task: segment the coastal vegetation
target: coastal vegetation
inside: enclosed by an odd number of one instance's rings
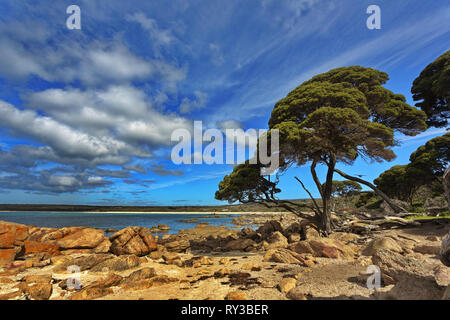
[[[368,161],[392,161],[396,156],[391,148],[398,144],[394,137],[395,132],[408,136],[414,136],[424,131],[430,126],[445,127],[448,116],[449,78],[450,70],[449,51],[428,66],[414,82],[412,89],[417,108],[409,105],[403,95],[392,92],[383,86],[389,79],[386,73],[370,68],[354,66],[335,69],[313,77],[299,86],[275,104],[269,120],[268,140],[272,130],[279,130],[280,144],[279,150],[280,168],[273,177],[260,175],[263,164],[252,164],[248,161],[235,167],[232,173],[224,177],[215,196],[217,200],[226,200],[230,203],[259,203],[269,208],[280,207],[308,220],[326,236],[337,227],[331,218],[333,199],[337,195],[345,197],[334,177],[336,173],[349,181],[362,184],[372,189],[379,205],[383,201],[396,213],[408,211],[404,205],[393,199],[408,201],[411,206],[419,188],[425,186],[432,191],[433,196],[443,196],[442,176],[449,163],[449,134],[433,139],[412,154],[408,165],[396,166],[388,170],[372,183],[350,175],[337,168],[340,163],[351,166],[358,157]],[[321,199],[316,199],[300,178],[295,177],[312,201],[300,203],[276,198],[281,191],[278,187],[280,175],[293,166],[308,166]],[[316,169],[320,165],[327,169],[324,183],[320,181]],[[352,193],[357,193],[361,189],[356,188]]]

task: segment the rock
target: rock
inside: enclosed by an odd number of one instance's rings
[[[17,289],[14,291],[3,294],[0,294],[0,300],[10,300],[15,299],[19,297],[23,294],[23,291],[21,289]]]
[[[54,267],[53,272],[60,273],[66,273],[68,267],[74,265],[80,268],[80,271],[83,271],[91,269],[101,264],[106,262],[108,260],[113,260],[114,256],[106,254],[89,254],[91,255],[80,256],[82,257],[71,258],[63,262],[63,258],[58,258],[59,264]]]
[[[71,249],[90,249],[94,248],[100,244],[104,239],[104,232],[101,230],[88,228],[84,228],[76,232],[70,234],[56,241],[56,245],[60,247],[62,250]]]
[[[222,257],[224,258],[219,259],[219,264],[224,265],[228,265],[230,262],[230,258],[226,257]]]
[[[372,263],[380,268],[384,280],[387,275],[388,283],[397,283],[402,280],[414,281],[418,278],[430,277],[431,273],[427,271],[426,265],[415,259],[401,255],[393,251],[382,249],[376,251],[372,258]]]
[[[15,238],[15,233],[11,231],[0,234],[0,249],[7,249],[14,248]]]
[[[23,277],[22,280],[29,284],[34,283],[51,283],[52,279],[52,275],[51,274],[45,275],[28,275]]]
[[[306,296],[299,288],[295,288],[291,290],[287,293],[286,297],[292,300],[307,300]]]
[[[301,239],[301,238],[300,234],[294,234],[296,233],[289,235],[288,242],[291,243],[295,243],[300,241]]]
[[[339,232],[335,232],[330,235],[329,236],[330,239],[338,240],[346,244],[347,244],[359,239],[361,237],[358,235],[353,233]]]
[[[227,275],[231,274],[231,270],[228,268],[223,268],[219,269],[217,272],[216,271],[214,275],[219,277],[223,277]]]
[[[105,238],[100,244],[96,246],[93,250],[94,253],[107,253],[110,251],[111,243],[109,239]]]
[[[139,256],[143,256],[148,254],[149,252],[157,250],[157,244],[153,237],[148,229],[141,227],[128,227],[121,230],[110,237],[111,245],[111,252],[117,255],[122,255],[133,254]]]
[[[440,238],[437,236],[427,236],[425,239],[432,242],[436,242],[440,241]]]
[[[165,252],[162,256],[162,257],[166,263],[167,264],[172,264],[181,267],[183,266],[183,263],[180,256],[177,253],[173,252]]]
[[[362,254],[366,256],[371,256],[375,254],[377,250],[388,250],[399,253],[403,252],[403,250],[395,240],[389,237],[383,237],[381,238],[377,238],[373,240],[362,250]]]
[[[162,258],[164,252],[157,250],[158,251],[154,251],[150,252],[149,257],[154,260],[158,260]]]
[[[435,255],[439,255],[440,251],[440,247],[438,244],[434,245],[428,245],[424,244],[422,245],[416,245],[413,249],[413,251],[418,253],[425,254]]]
[[[450,268],[439,265],[441,266],[437,266],[434,270],[434,277],[436,282],[439,286],[446,287],[450,285]]]
[[[355,247],[350,246],[345,244],[338,240],[327,238],[322,238],[318,239],[301,241],[289,245],[289,249],[301,254],[311,254],[316,257],[322,257],[336,259],[345,259],[350,260],[354,258],[355,252]]]
[[[1,277],[0,278],[0,284],[10,284],[15,283],[15,281],[10,279],[11,278]]]
[[[289,249],[297,253],[302,254],[310,254],[314,255],[315,253],[308,241],[299,241],[288,246]]]
[[[183,240],[178,240],[172,241],[165,243],[165,247],[168,251],[177,252],[183,252],[190,247],[190,242],[187,240],[181,239]]]
[[[301,231],[302,228],[300,223],[298,222],[294,222],[286,228],[285,229],[283,233],[285,237],[289,238],[292,234],[300,235]]]
[[[4,221],[0,221],[0,235],[3,234],[11,232],[13,235],[15,240],[18,241],[23,241],[28,238],[29,232],[29,227],[25,225],[9,222]]]
[[[442,241],[440,252],[440,258],[442,263],[448,267],[450,267],[450,231],[445,238]],[[447,180],[450,180],[450,174],[447,174]],[[450,172],[448,169],[446,172]]]
[[[32,241],[24,241],[24,254],[26,255],[36,253],[47,253],[52,256],[58,255],[60,254],[59,247],[53,244],[48,243],[44,243]]]
[[[142,263],[138,256],[134,255],[124,255],[109,259],[105,259],[105,260],[97,264],[91,268],[91,272],[101,272],[118,271],[122,271],[137,267]]]
[[[0,249],[0,267],[1,267],[15,260],[16,252],[14,249]]]
[[[319,233],[315,228],[310,225],[306,225],[302,231],[306,240],[317,239],[321,238]]]
[[[168,225],[158,224],[158,229],[160,229],[162,231],[166,231],[170,230],[170,227]]]
[[[213,265],[214,263],[212,259],[208,257],[203,256],[197,261],[202,265]]]
[[[386,294],[386,299],[405,300],[436,300],[441,299],[444,293],[444,289],[438,287],[436,283],[432,279],[426,278],[416,278],[408,280],[406,279],[401,280],[395,284],[393,288]]]
[[[37,282],[36,284],[32,285],[26,287],[24,291],[27,294],[32,298],[36,300],[48,300],[50,297],[52,293],[52,285],[49,283]]]
[[[261,269],[261,268],[258,264],[254,263],[246,263],[242,265],[242,269],[245,270],[256,271],[260,271]]]
[[[279,221],[273,220],[272,220],[264,223],[264,225],[258,228],[256,232],[262,235],[263,238],[265,238],[271,234],[276,231],[283,232],[283,229]]]
[[[54,243],[59,240],[65,237],[78,232],[86,228],[80,227],[66,227],[57,229],[51,228],[41,228],[32,233],[27,240],[32,241],[50,243]]]
[[[231,291],[233,292],[229,292],[225,297],[225,300],[248,300],[247,296],[246,296],[245,292],[241,291]]]
[[[286,293],[296,287],[296,279],[292,278],[284,278],[280,281],[279,286],[279,288],[282,293]]]
[[[139,290],[144,290],[152,287],[164,285],[177,280],[178,279],[169,278],[168,276],[164,275],[159,275],[148,279],[144,279],[140,281],[134,282],[125,282],[120,285],[123,289],[128,290],[134,291]]]
[[[104,278],[97,280],[91,284],[81,290],[74,293],[70,296],[70,300],[91,300],[95,299],[114,293],[113,289],[109,287],[111,287],[119,285],[123,279],[121,276],[114,274],[109,274]]]
[[[225,250],[230,251],[244,251],[249,249],[250,248],[255,246],[256,244],[253,240],[249,239],[235,239],[237,240],[232,240],[227,243],[225,247]]]
[[[114,291],[110,288],[89,287],[91,288],[85,288],[72,294],[70,297],[70,300],[92,300],[97,299],[110,294],[114,293]]]
[[[319,257],[323,257],[335,259],[353,259],[355,253],[353,248],[349,246],[344,244],[338,240],[330,239],[321,239],[319,240],[309,240],[309,244],[314,252],[314,256]]]
[[[288,242],[287,238],[282,235],[281,232],[277,231],[274,231],[267,239],[269,245],[268,249],[285,248],[287,248],[288,244]]]
[[[155,270],[156,269],[147,267],[138,270],[132,273],[121,282],[121,284],[134,282],[141,281],[147,279],[153,278],[157,275]]]
[[[293,251],[286,249],[280,248],[278,249],[274,249],[267,251],[264,257],[264,261],[268,262],[271,261],[281,263],[298,264],[309,267],[313,266],[315,264],[314,260],[309,257],[299,254]]]

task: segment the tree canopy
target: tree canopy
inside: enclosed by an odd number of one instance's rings
[[[419,101],[416,105],[428,115],[427,123],[429,126],[444,127],[448,125],[448,120],[450,116],[450,108],[449,104],[450,100],[450,51],[447,51],[426,67],[414,81],[411,91],[412,92],[414,101]]]
[[[394,166],[381,174],[374,182],[381,190],[389,196],[402,200],[412,202],[415,191],[420,187],[424,185],[429,185],[436,184],[442,191],[442,177],[446,169],[450,163],[450,132],[444,135],[430,140],[424,145],[420,147],[410,155],[410,163],[406,165],[400,165]]]

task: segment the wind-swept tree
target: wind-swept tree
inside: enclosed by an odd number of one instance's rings
[[[407,104],[404,96],[396,94],[381,86],[389,79],[387,74],[374,69],[356,66],[335,69],[323,74],[316,76],[300,85],[285,97],[276,103],[269,122],[269,133],[275,129],[279,130],[280,140],[280,173],[294,165],[301,166],[309,164],[311,173],[321,199],[321,205],[316,201],[300,179],[296,178],[311,197],[318,227],[326,234],[332,232],[332,224],[330,212],[330,200],[332,193],[333,173],[337,172],[349,180],[360,182],[376,189],[373,185],[363,180],[346,174],[335,167],[339,163],[352,164],[359,156],[372,161],[392,160],[396,156],[390,147],[394,146],[394,130],[409,135],[415,135],[426,129],[425,113]],[[215,198],[222,200],[233,200],[225,190],[234,179],[243,180],[240,172],[243,167],[237,166],[230,175],[226,177],[220,185]],[[315,169],[320,164],[326,166],[327,170],[325,182],[321,183]],[[240,194],[252,194],[252,190],[244,189],[249,185],[235,185]],[[290,207],[292,212],[299,212],[299,208],[284,202],[282,205]],[[260,199],[277,204],[263,192]],[[253,166],[251,170],[258,170],[257,166]]]
[[[428,115],[427,123],[429,126],[440,127],[444,127],[448,125],[448,120],[450,117],[450,51],[447,51],[426,67],[414,81],[411,91],[412,92],[414,101],[420,101],[415,105],[421,109]]]

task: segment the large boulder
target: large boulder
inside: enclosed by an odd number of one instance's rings
[[[24,241],[24,255],[26,255],[38,253],[47,253],[50,255],[58,255],[60,254],[59,247],[53,244],[49,243],[44,243],[32,241]]]
[[[262,226],[258,228],[256,232],[262,235],[263,238],[265,238],[269,236],[274,232],[278,231],[282,233],[283,231],[283,229],[279,221],[273,220],[272,220],[265,222]]]
[[[403,250],[397,242],[393,239],[389,237],[381,237],[373,240],[362,250],[362,254],[366,256],[371,256],[375,254],[377,250],[389,250],[394,252],[401,253]]]
[[[14,249],[0,249],[0,267],[1,267],[15,260],[16,252]]]
[[[283,248],[287,248],[288,244],[288,240],[281,232],[277,231],[274,231],[267,239],[267,243],[268,241],[269,245],[268,249]]]
[[[357,247],[351,245],[347,245],[342,242],[338,240],[327,238],[321,238],[319,239],[307,240],[294,243],[289,245],[289,248],[294,251],[301,254],[311,254],[316,257],[322,257],[327,258],[338,259],[353,260],[355,253]]]
[[[256,246],[256,242],[250,239],[244,239],[246,238],[243,239],[238,239],[229,241],[226,245],[225,248],[226,251],[245,251]]]
[[[190,241],[185,239],[179,239],[181,240],[176,240],[165,243],[165,245],[164,245],[167,250],[173,252],[182,252],[189,248],[190,246]]]
[[[152,251],[157,250],[157,244],[150,232],[147,228],[139,227],[128,227],[121,230],[110,237],[111,245],[111,252],[117,255],[124,255],[133,254],[137,256],[143,256],[148,254]]]
[[[434,278],[433,272],[429,266],[418,260],[389,250],[381,249],[376,251],[372,257],[372,263],[380,268],[383,280],[387,283],[392,284],[404,280],[410,281],[414,279],[427,277]]]

